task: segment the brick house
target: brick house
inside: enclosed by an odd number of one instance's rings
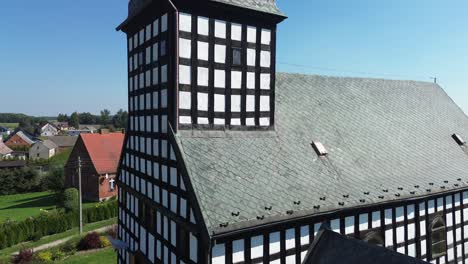
[[[33,138],[25,132],[21,130],[17,130],[16,132],[12,134],[6,139],[5,144],[6,145],[10,148],[14,150],[18,150],[20,149],[22,150],[29,149],[35,142]]]
[[[117,187],[115,183],[115,178],[123,144],[124,138],[124,133],[104,133],[86,134],[81,134],[78,139],[73,149],[69,159],[65,167],[65,186],[78,188],[78,159],[80,156],[82,167],[82,183],[83,199],[93,201],[98,201],[105,200],[117,195]]]

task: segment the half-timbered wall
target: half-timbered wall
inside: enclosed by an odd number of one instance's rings
[[[179,13],[179,87],[178,106],[180,128],[205,127],[213,128],[236,127],[272,127],[274,104],[274,58],[275,28],[268,28],[231,22],[193,14]]]
[[[200,235],[184,182],[177,168],[176,156],[169,140],[170,121],[174,117],[171,109],[174,87],[171,77],[175,75],[172,69],[174,42],[171,38],[171,32],[175,32],[175,14],[169,12],[147,19],[143,26],[128,34],[129,109],[129,127],[120,167],[119,180],[119,238],[128,245],[128,250],[119,250],[118,263],[130,263],[132,258],[143,258],[151,263],[200,263],[201,254]]]
[[[448,195],[436,196],[418,201],[404,202],[390,206],[383,206],[365,209],[348,210],[348,212],[316,217],[294,223],[280,225],[275,228],[259,229],[231,237],[227,237],[216,240],[211,250],[212,264],[237,263],[285,263],[290,264],[301,263],[309,246],[312,242],[322,223],[327,221],[333,231],[360,239],[363,239],[371,231],[377,232],[382,238],[385,247],[398,252],[434,263],[468,263],[468,258],[464,257],[468,250],[468,192],[458,192]],[[430,221],[436,214],[441,214],[446,224],[446,235],[447,248],[446,255],[433,259],[431,257],[430,232]]]

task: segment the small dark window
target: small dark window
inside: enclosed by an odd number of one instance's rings
[[[166,41],[164,40],[162,41],[161,42],[161,52],[160,56],[165,56],[166,54]]]
[[[432,259],[435,259],[442,256],[446,255],[447,249],[446,234],[446,230],[445,221],[444,221],[442,216],[438,215],[436,215],[432,221],[430,226],[431,238],[431,253]]]
[[[242,62],[241,58],[242,52],[241,48],[232,48],[232,65],[235,66],[241,66]]]

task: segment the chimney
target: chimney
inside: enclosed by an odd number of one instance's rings
[[[110,130],[109,132],[109,129],[107,129],[101,128],[100,130],[99,128],[99,133],[103,135],[105,134],[109,134]]]

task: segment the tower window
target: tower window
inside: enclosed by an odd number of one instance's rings
[[[242,62],[241,57],[242,52],[241,48],[237,48],[235,47],[233,48],[232,49],[232,66],[241,66]]]
[[[447,249],[446,234],[445,221],[444,221],[442,216],[438,215],[436,215],[430,224],[431,240],[431,255],[432,259],[435,259],[442,256],[446,255]]]

